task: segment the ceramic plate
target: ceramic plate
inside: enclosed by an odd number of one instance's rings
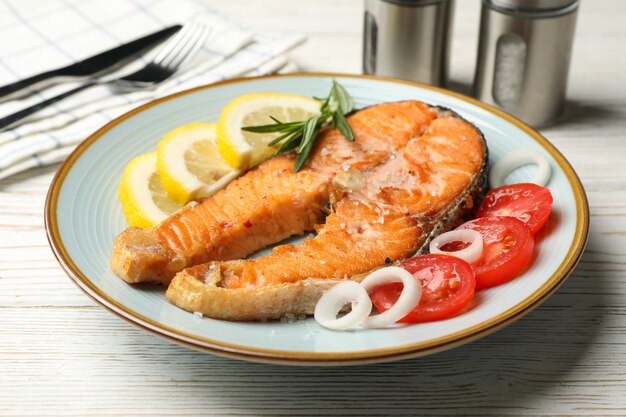
[[[422,355],[456,346],[493,332],[527,313],[550,295],[572,271],[582,252],[587,237],[588,210],[584,191],[574,171],[561,154],[540,134],[509,115],[465,96],[429,86],[392,79],[334,74],[295,74],[228,81],[183,92],[149,103],[113,121],[86,139],[61,167],[50,188],[46,206],[46,225],[50,243],[63,268],[83,291],[112,312],[140,327],[180,343],[217,354],[256,361],[317,365],[348,364],[386,361]],[[183,124],[200,121],[215,122],[223,106],[238,95],[255,92],[282,92],[324,97],[334,77],[352,94],[358,108],[381,102],[414,99],[451,108],[481,129],[488,143],[491,163],[510,151],[530,147],[545,154],[552,164],[553,175],[548,185],[554,197],[554,209],[547,227],[540,233],[534,263],[523,275],[504,285],[478,293],[468,310],[459,316],[448,320],[382,330],[362,330],[335,332],[322,328],[311,318],[289,322],[268,322],[264,323],[230,322],[197,317],[169,303],[165,298],[163,289],[155,286],[130,286],[114,275],[108,265],[113,240],[126,226],[116,191],[125,165],[135,156],[155,150],[157,142],[166,132]],[[522,182],[531,179],[535,169],[529,166],[516,170],[509,178],[509,182]]]

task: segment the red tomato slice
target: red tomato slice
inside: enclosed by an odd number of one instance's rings
[[[463,224],[457,229],[470,229],[478,231],[483,237],[484,247],[483,255],[480,261],[474,265],[476,276],[476,288],[481,289],[496,286],[513,279],[530,261],[534,247],[534,238],[528,227],[520,221],[511,217],[481,217]]]
[[[411,272],[422,285],[422,297],[419,303],[409,314],[398,322],[413,323],[441,320],[455,316],[472,300],[476,283],[473,268],[466,262],[461,259],[452,256],[436,254],[418,256],[403,262],[400,266]],[[392,283],[376,287],[369,293],[372,301],[378,311],[382,313],[391,307],[399,297],[403,287],[401,283]]]
[[[528,226],[533,234],[537,233],[546,222],[550,214],[552,206],[553,200],[550,190],[532,183],[522,183],[518,184],[506,185],[491,190],[486,194],[476,214],[476,217],[498,216],[511,217],[517,218]]]

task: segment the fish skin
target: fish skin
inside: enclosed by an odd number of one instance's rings
[[[291,236],[314,230],[314,225],[320,223],[325,215],[333,178],[337,173],[349,170],[364,172],[385,161],[415,136],[419,136],[436,116],[436,110],[420,102],[407,101],[375,105],[352,113],[347,119],[354,131],[355,141],[349,142],[335,129],[326,128],[320,134],[307,165],[297,173],[293,171],[293,155],[283,155],[270,159],[229,184],[226,188],[205,201],[190,203],[153,228],[144,230],[129,228],[116,237],[110,261],[111,270],[129,283],[150,282],[169,283],[175,273],[187,267],[212,260],[226,260],[244,257],[262,248]]]
[[[463,223],[473,218],[484,196],[489,189],[488,182],[489,167],[488,163],[489,159],[489,150],[487,146],[485,138],[481,130],[474,126],[475,129],[478,134],[483,145],[483,153],[481,157],[482,163],[477,174],[473,177],[468,186],[461,196],[445,210],[443,210],[430,220],[433,222],[430,234],[426,238],[418,251],[415,255],[423,254],[427,252],[431,240],[443,233],[454,229]],[[451,116],[470,124],[472,124],[456,112],[448,108],[441,106],[433,106],[440,116]]]

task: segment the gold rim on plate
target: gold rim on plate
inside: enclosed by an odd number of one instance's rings
[[[510,114],[470,97],[441,88],[415,82],[386,77],[332,73],[301,73],[297,74],[273,75],[228,80],[176,93],[145,104],[115,119],[95,132],[80,144],[60,167],[51,184],[45,203],[45,227],[49,243],[60,265],[77,286],[91,298],[120,317],[145,330],[180,344],[218,355],[258,362],[305,365],[346,365],[392,361],[425,355],[464,344],[501,329],[531,311],[557,290],[574,269],[582,254],[587,240],[589,224],[589,211],[585,192],[579,178],[565,157],[545,138],[538,132]],[[486,321],[450,335],[427,341],[389,348],[350,352],[327,352],[323,353],[288,351],[255,348],[221,342],[179,331],[143,316],[118,302],[97,288],[76,265],[67,251],[60,236],[56,215],[59,193],[67,175],[80,156],[99,138],[118,124],[147,109],[180,96],[229,84],[272,78],[285,78],[290,77],[334,77],[371,79],[409,85],[442,93],[459,99],[481,108],[518,127],[545,149],[555,160],[566,176],[573,191],[576,207],[576,228],[570,249],[558,268],[543,285],[523,301],[497,316]]]

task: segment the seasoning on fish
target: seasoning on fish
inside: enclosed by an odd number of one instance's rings
[[[405,141],[406,128],[395,134],[393,128],[385,126],[396,120],[392,116],[368,131],[386,132],[386,136],[378,134],[365,155],[337,152],[342,156],[343,171],[359,170],[360,174],[340,182],[341,192],[335,191],[336,181],[331,182],[332,211],[324,225],[317,227],[317,236],[305,240],[297,246],[287,245],[277,246],[269,255],[247,260],[216,261],[186,269],[176,275],[165,295],[177,305],[190,311],[198,311],[209,317],[233,320],[260,320],[280,318],[286,314],[310,314],[323,290],[342,279],[359,279],[365,274],[392,261],[409,258],[426,246],[431,238],[460,224],[474,209],[485,188],[487,164],[487,148],[481,133],[472,125],[446,109],[432,108],[437,117],[429,121],[427,128],[417,131]],[[379,158],[365,168],[359,165],[371,155],[375,155],[380,142],[390,144],[396,142],[403,144],[389,151],[387,158]],[[311,168],[323,171],[333,164],[325,164],[317,168],[323,159],[321,151],[308,162]],[[344,147],[344,142],[331,140],[332,136],[329,135],[317,145],[323,148],[325,142]],[[360,130],[359,121],[350,123],[356,135]]]

